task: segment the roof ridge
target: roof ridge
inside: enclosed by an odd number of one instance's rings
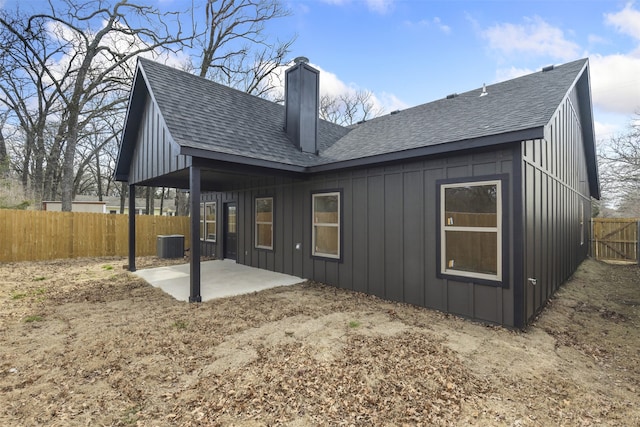
[[[539,70],[519,76],[503,80],[498,82],[485,84],[482,86],[464,91],[465,92],[455,93],[455,97],[450,95],[446,97],[436,99],[405,108],[405,109],[382,115],[360,123],[349,126],[354,129],[385,118],[393,115],[402,114],[406,112],[417,111],[422,107],[440,102],[456,100],[461,101],[467,96],[482,93],[484,88],[489,93],[491,88],[495,88],[500,85],[507,84],[512,84],[519,81],[532,78],[543,73],[546,73],[560,69],[565,69],[569,66],[579,63],[585,64],[589,62],[587,57],[556,65],[554,65],[552,69],[547,71]]]
[[[271,105],[276,105],[282,108],[285,108],[283,104],[264,98],[224,84],[215,81],[192,73],[188,71],[184,70],[143,57],[138,57],[138,61],[153,64],[150,66],[159,66],[164,68],[173,73],[181,73],[189,78],[193,78],[207,84],[212,84],[224,90],[229,90],[237,93],[237,94],[252,98]],[[332,126],[338,127],[344,129],[348,129],[348,127],[318,117],[318,120]],[[284,121],[284,114],[283,119]]]

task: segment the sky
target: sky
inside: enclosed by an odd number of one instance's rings
[[[596,138],[600,140],[625,132],[636,112],[640,113],[640,2],[609,0],[466,1],[410,0],[290,0],[288,4],[293,13],[291,17],[280,20],[275,31],[282,36],[298,34],[291,56],[305,56],[321,70],[321,83],[325,91],[332,92],[327,86],[359,88],[371,90],[387,112],[432,101],[453,93],[459,93],[536,71],[548,65],[556,65],[582,58],[589,58]]]
[[[291,10],[291,15],[270,23],[265,30],[273,37],[284,39],[297,36],[290,58],[305,56],[321,71],[321,92],[334,94],[361,89],[373,92],[377,104],[388,112],[440,99],[451,93],[460,93],[536,71],[548,65],[558,64],[589,57],[596,140],[605,140],[626,131],[636,112],[640,113],[640,1],[594,0],[280,0]],[[193,0],[148,0],[163,8],[188,8]],[[0,0],[0,7],[9,7],[18,0]],[[27,0],[26,4],[34,5],[45,0]]]

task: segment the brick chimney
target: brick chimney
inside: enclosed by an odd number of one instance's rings
[[[299,57],[294,60],[295,64],[285,72],[285,129],[288,136],[295,146],[304,152],[317,154],[318,149],[317,144],[318,115],[319,111],[319,71],[308,65],[308,59],[304,57]]]

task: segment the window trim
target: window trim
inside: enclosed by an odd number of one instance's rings
[[[259,197],[255,197],[254,200],[254,249],[270,250],[274,250],[274,232],[275,198],[272,196],[263,196]],[[267,199],[271,199],[271,212],[272,218],[271,222],[263,222],[265,221],[258,222],[258,214],[257,210],[258,204],[258,200],[265,200]],[[271,224],[271,246],[261,245],[258,244],[258,224]]]
[[[506,174],[497,175],[436,180],[437,211],[436,229],[437,243],[437,277],[440,278],[464,281],[495,286],[508,287],[508,268],[509,264],[508,251],[508,215],[509,206],[507,196],[508,178]],[[445,189],[457,187],[489,185],[497,185],[496,191],[498,195],[496,208],[497,212],[496,227],[458,227],[454,230],[449,226],[445,226]],[[497,274],[491,274],[461,271],[448,268],[446,257],[446,231],[457,231],[486,232],[488,229],[496,232],[497,256]]]
[[[201,202],[200,205],[201,213],[200,218],[200,222],[202,226],[201,230],[200,241],[216,243],[217,241],[217,227],[218,223],[217,218],[218,218],[217,207],[217,201],[208,201],[206,202]],[[207,221],[206,219],[207,205],[213,205],[213,211],[215,214],[215,221]],[[208,230],[208,224],[212,224],[210,223],[214,224],[215,238],[213,239],[208,239],[207,236],[209,235]]]
[[[312,258],[336,261],[342,261],[342,255],[343,241],[342,230],[343,226],[342,222],[343,218],[343,202],[342,204],[343,193],[341,189],[337,189],[335,190],[327,190],[313,191],[311,194],[311,245],[311,254]],[[316,224],[314,221],[314,216],[315,198],[323,196],[332,196],[337,194],[338,198],[338,219],[336,223],[320,223]],[[324,253],[315,251],[315,227],[318,226],[337,227],[338,231],[338,242],[337,255]]]

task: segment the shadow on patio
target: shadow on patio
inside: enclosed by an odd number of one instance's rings
[[[201,295],[203,301],[250,293],[280,286],[288,286],[304,282],[302,278],[251,267],[239,264],[232,260],[214,260],[201,262]],[[133,273],[153,286],[161,289],[180,301],[188,301],[190,289],[190,268],[189,264],[176,265],[140,270]]]

